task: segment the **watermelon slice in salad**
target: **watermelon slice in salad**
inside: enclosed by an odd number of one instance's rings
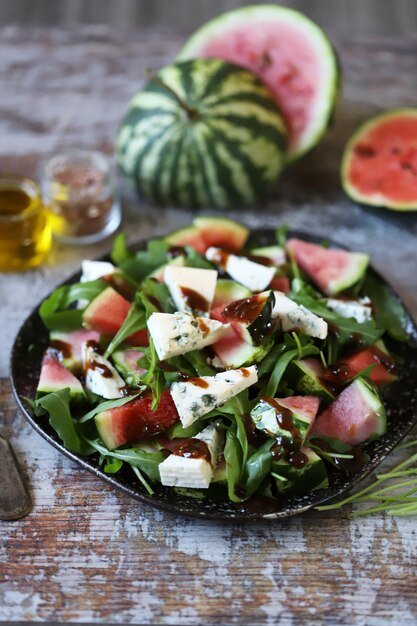
[[[363,277],[369,262],[369,256],[363,253],[350,252],[338,249],[328,249],[316,244],[293,238],[288,240],[286,247],[287,252],[292,256],[300,267],[326,295],[334,295],[353,286]]]
[[[294,10],[271,4],[249,6],[231,11],[211,20],[194,33],[181,50],[178,59],[183,60],[201,57],[216,57],[242,66],[256,73],[268,87],[287,123],[290,137],[289,159],[296,159],[316,145],[326,130],[332,115],[338,95],[340,76],[337,58],[330,42],[322,30],[306,16]]]
[[[233,244],[239,257],[252,257],[251,271],[258,272],[263,256],[269,253],[293,287],[305,283],[305,290],[289,291],[287,299],[303,309],[303,327],[295,323],[287,333],[282,317],[273,317],[277,297],[270,285],[265,292],[254,293],[244,286],[246,276],[237,274],[233,280],[215,264],[189,250],[188,245],[202,251],[210,236],[199,233],[194,241],[189,229],[187,247],[180,251],[191,282],[175,288],[189,297],[190,290],[201,296],[208,273],[218,270],[213,307],[200,317],[178,297],[174,310],[171,284],[157,268],[172,261],[172,251],[160,240],[145,252],[148,273],[138,284],[132,316],[132,303],[109,285],[82,310],[70,305],[57,316],[50,309],[58,300],[54,294],[40,313],[51,332],[50,340],[66,339],[86,354],[83,372],[67,370],[63,351],[45,352],[38,389],[38,397],[69,388],[71,401],[67,411],[74,421],[73,429],[98,453],[108,472],[117,472],[122,462],[130,468],[147,491],[189,486],[206,492],[210,498],[219,493],[229,503],[263,495],[280,500],[285,494],[306,493],[327,484],[329,445],[337,456],[340,445],[356,446],[383,435],[387,427],[385,407],[373,382],[390,384],[399,373],[380,338],[391,329],[393,311],[398,311],[398,302],[375,317],[370,303],[371,319],[361,320],[341,317],[326,307],[326,300],[312,286],[319,286],[327,294],[346,287],[365,275],[368,256],[324,247],[299,239],[289,239],[282,253],[271,238],[248,238],[248,229],[229,220],[204,217],[219,244],[222,231],[239,233]],[[209,345],[205,340],[212,319],[228,325],[221,339]],[[321,315],[330,315],[329,333],[319,338],[315,328]],[[128,258],[134,276],[143,276],[143,256]],[[372,298],[365,281],[357,286],[358,296]],[[345,368],[336,385],[327,375],[339,367]],[[108,394],[113,370],[117,375],[117,393]],[[294,257],[305,275],[300,279],[290,257]],[[100,384],[92,385],[86,371],[93,371]],[[368,379],[364,374],[371,360],[376,366]],[[164,345],[164,359],[159,358],[154,345]],[[80,326],[70,331],[64,327],[68,320]],[[52,426],[63,418],[60,412],[50,420]],[[141,339],[138,348],[132,348],[132,338]],[[152,314],[161,322],[147,324]],[[54,413],[57,402],[46,403]],[[123,262],[116,268],[123,278]],[[320,440],[326,442],[326,449],[320,450]],[[206,482],[209,473],[215,485]],[[168,458],[161,471],[157,468]],[[385,324],[378,328],[377,319]]]

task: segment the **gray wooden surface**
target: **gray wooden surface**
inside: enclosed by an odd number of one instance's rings
[[[222,12],[246,5],[263,3],[263,0],[52,0],[0,0],[0,25],[11,22],[29,25],[49,25],[68,26],[88,23],[95,24],[100,23],[120,28],[157,27],[172,27],[188,35],[206,21]],[[389,35],[417,34],[417,3],[413,0],[352,0],[282,0],[271,4],[279,4],[300,10],[316,21],[324,28],[339,32],[366,33]]]
[[[0,430],[10,436],[30,482],[35,508],[30,516],[16,523],[0,523],[0,620],[184,624],[260,624],[294,626],[299,624],[380,626],[387,624],[417,624],[417,601],[415,520],[381,516],[350,520],[347,511],[326,514],[315,512],[283,522],[253,525],[219,524],[177,518],[132,501],[77,467],[45,443],[20,417],[6,380],[10,345],[20,323],[43,295],[78,268],[80,259],[107,252],[111,241],[84,248],[56,246],[44,267],[24,274],[0,274]],[[0,30],[0,168],[35,175],[41,159],[55,149],[70,146],[96,147],[111,152],[115,130],[129,98],[142,81],[144,67],[158,67],[173,59],[182,39],[173,31],[142,30],[131,34],[98,26],[69,29],[38,29],[9,26]],[[319,149],[284,174],[268,202],[260,207],[228,213],[252,226],[288,224],[371,253],[374,265],[391,281],[417,318],[417,217],[361,208],[345,198],[339,186],[338,167],[342,148],[351,131],[364,117],[383,108],[415,104],[417,53],[414,39],[350,36],[334,36],[344,67],[344,97],[331,130]],[[154,236],[191,221],[191,213],[176,209],[155,209],[125,197],[123,226],[131,241]]]

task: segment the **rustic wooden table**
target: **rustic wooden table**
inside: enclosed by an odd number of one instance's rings
[[[42,440],[19,415],[7,378],[10,347],[18,327],[34,305],[53,287],[78,268],[81,258],[98,256],[109,249],[110,241],[84,248],[56,246],[45,267],[22,275],[0,275],[0,431],[10,438],[27,475],[34,504],[32,514],[17,522],[0,522],[0,620],[15,621],[193,624],[302,624],[415,625],[417,620],[415,519],[378,516],[362,519],[349,519],[349,510],[325,514],[313,511],[299,518],[249,525],[206,522],[179,518],[130,500],[73,464]],[[123,33],[92,26],[69,30],[6,27],[0,30],[0,140],[0,169],[36,175],[40,160],[53,150],[67,146],[95,147],[110,152],[117,125],[130,96],[143,83],[143,67],[157,68],[173,59],[182,39],[178,34],[150,31]],[[417,218],[361,208],[345,198],[338,184],[338,166],[343,144],[360,119],[380,109],[416,103],[417,39],[338,38],[336,42],[344,67],[344,97],[333,127],[321,147],[283,177],[268,204],[259,209],[229,213],[253,226],[274,226],[283,223],[333,238],[356,249],[371,251],[374,265],[388,278],[417,317]],[[191,214],[183,210],[158,210],[126,200],[124,204],[124,226],[131,241],[152,236],[190,222]]]

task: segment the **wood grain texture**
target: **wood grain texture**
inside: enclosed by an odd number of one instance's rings
[[[261,624],[291,626],[299,624],[381,626],[385,624],[414,625],[417,621],[417,600],[415,520],[377,516],[367,519],[349,519],[348,510],[329,514],[315,512],[283,522],[266,522],[253,525],[212,523],[178,518],[132,501],[73,464],[44,442],[19,415],[6,380],[0,382],[0,428],[11,440],[28,478],[34,503],[33,513],[19,522],[0,522],[0,620],[177,624]],[[90,26],[75,30],[0,28],[0,168],[35,175],[41,159],[53,150],[72,145],[101,148],[110,153],[118,122],[129,98],[142,82],[143,67],[158,67],[173,59],[182,39],[174,32],[150,30],[128,33]],[[336,42],[344,67],[345,95],[333,126],[320,148],[286,173],[265,206],[228,213],[254,226],[276,226],[286,221],[290,226],[333,238],[356,249],[371,251],[374,264],[393,284],[417,316],[416,237],[416,217],[364,209],[347,200],[339,188],[338,166],[345,139],[364,117],[383,108],[415,104],[415,74],[417,51],[414,39],[338,38]],[[110,241],[84,248],[56,246],[46,266],[25,274],[0,274],[0,377],[6,377],[11,340],[28,311],[53,287],[78,267],[80,259],[107,252]],[[157,210],[124,195],[124,225],[130,241],[150,237],[191,221],[190,212],[171,208]]]

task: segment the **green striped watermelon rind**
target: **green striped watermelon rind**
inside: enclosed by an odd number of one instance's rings
[[[353,134],[346,145],[343,154],[341,164],[341,180],[344,191],[351,199],[360,204],[398,211],[413,211],[417,210],[417,192],[415,202],[409,203],[404,203],[392,202],[386,197],[380,195],[373,197],[363,194],[354,186],[349,182],[348,175],[348,171],[350,160],[354,145],[368,132],[374,128],[382,121],[397,116],[410,115],[417,117],[417,108],[405,107],[390,110],[376,115],[365,121]]]
[[[165,67],[132,99],[127,113],[120,127],[116,145],[116,153],[122,173],[135,185],[139,193],[158,204],[191,207],[211,207],[224,208],[252,203],[265,194],[275,181],[285,164],[286,144],[286,126],[268,90],[254,74],[242,68],[218,59],[197,59]]]
[[[326,87],[320,99],[317,99],[317,106],[323,108],[315,118],[315,123],[309,132],[307,139],[287,155],[288,162],[295,161],[314,148],[322,138],[329,126],[340,98],[342,79],[341,65],[337,54],[330,40],[322,29],[305,15],[291,8],[270,4],[259,4],[242,7],[225,13],[205,23],[189,38],[180,51],[177,60],[189,59],[198,56],[199,47],[221,29],[225,29],[229,25],[248,20],[253,24],[259,16],[265,17],[268,21],[272,22],[276,19],[283,19],[294,25],[298,25],[308,34],[310,41],[314,43],[323,66],[324,72],[327,77]]]

